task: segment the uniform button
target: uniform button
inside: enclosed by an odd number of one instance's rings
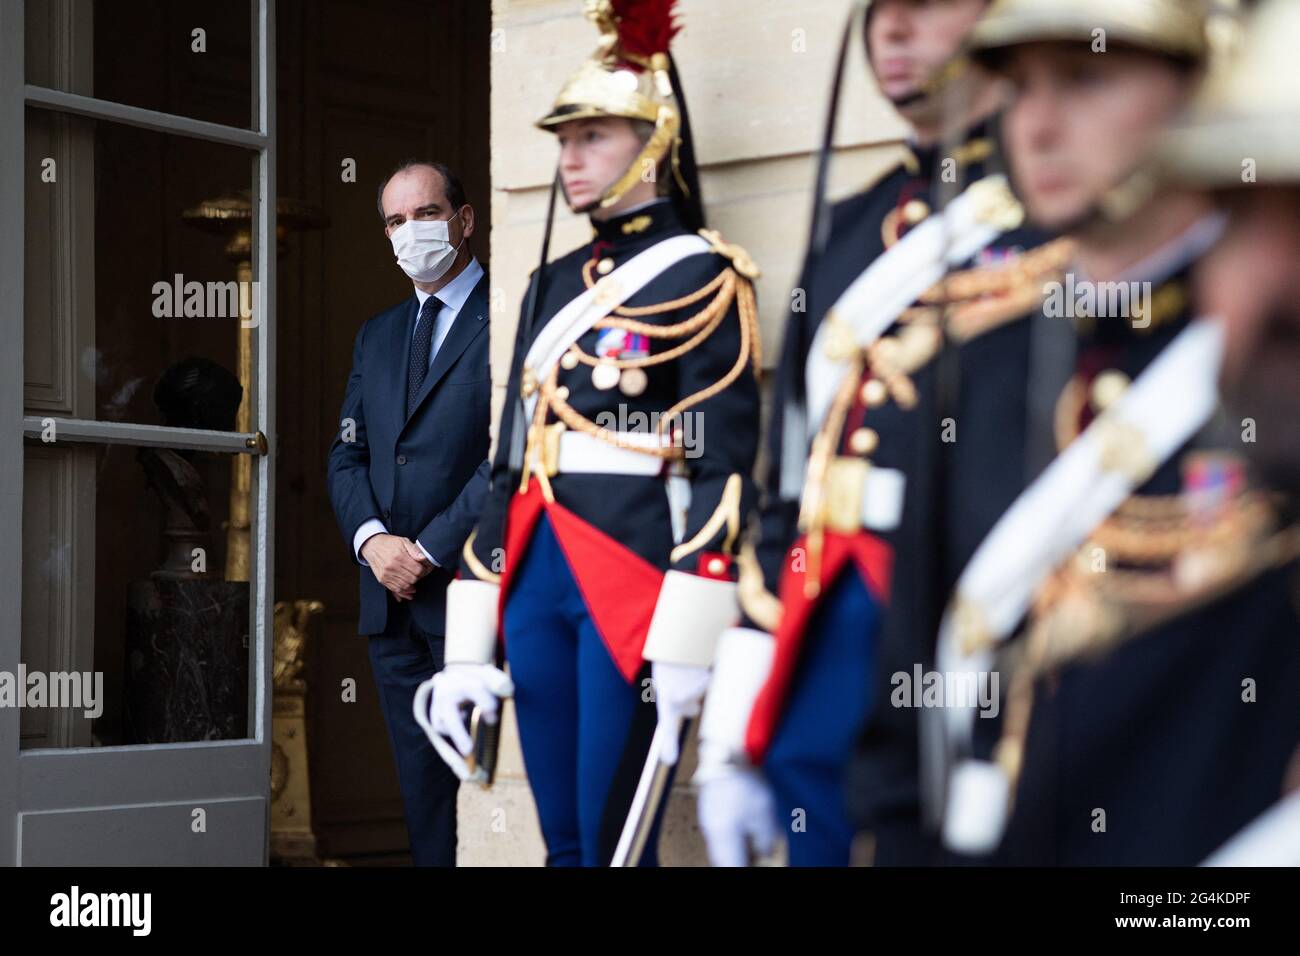
[[[403,465],[407,463],[407,459],[405,455],[399,454],[396,458],[396,463],[399,465]]]
[[[860,394],[863,404],[869,407],[877,407],[884,404],[888,396],[888,389],[884,382],[879,379],[873,378],[863,384]]]
[[[712,558],[707,562],[706,569],[709,574],[714,575],[721,575],[726,569],[726,564],[721,558]]]
[[[879,437],[877,432],[870,428],[861,428],[854,431],[849,438],[849,444],[851,449],[855,454],[868,455],[875,451],[879,443]]]
[[[1090,391],[1090,401],[1095,412],[1103,412],[1116,402],[1124,394],[1130,383],[1129,377],[1120,371],[1111,369],[1102,372],[1094,379]]]
[[[389,519],[390,515],[390,511],[388,510],[384,510],[382,516],[385,520]]]
[[[609,362],[600,361],[592,369],[591,377],[593,386],[600,390],[607,390],[613,388],[620,381],[621,373],[618,367]]]
[[[598,261],[596,268],[597,272],[602,275],[606,275],[613,270],[615,263],[611,258],[606,257]]]

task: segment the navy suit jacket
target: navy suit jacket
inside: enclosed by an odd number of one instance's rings
[[[329,450],[327,482],[332,505],[349,554],[356,560],[352,539],[362,522],[379,517],[391,533],[417,540],[441,564],[416,584],[416,596],[410,604],[414,624],[438,636],[444,633],[446,587],[454,575],[463,546],[477,520],[487,492],[490,407],[488,277],[485,273],[472,291],[437,351],[411,414],[406,416],[407,367],[418,302],[416,295],[368,320],[357,333],[350,375],[340,415],[340,430]],[[371,569],[358,563],[360,590],[360,634],[383,633],[395,599],[376,579]]]

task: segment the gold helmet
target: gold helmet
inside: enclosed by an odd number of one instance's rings
[[[1199,68],[1198,82],[1208,73],[1213,73],[1230,46],[1239,6],[1236,0],[997,0],[972,32],[969,44],[971,58],[997,71],[1005,54],[1014,48],[1040,42],[1082,43],[1101,53],[1113,45],[1164,56]],[[1145,206],[1157,189],[1160,179],[1149,155],[1101,195],[1084,218],[1100,217],[1115,223],[1127,220]]]
[[[1260,5],[1245,28],[1239,55],[1204,86],[1188,118],[1168,133],[1162,155],[1162,166],[1177,179],[1219,188],[1227,188],[1249,182],[1300,183],[1300,83],[1283,81],[1294,72],[1295,53],[1300,46],[1300,4],[1292,0],[1268,0]]]
[[[674,177],[685,194],[692,194],[682,174],[680,153],[683,147],[683,110],[679,91],[675,90],[669,44],[680,28],[674,19],[675,0],[585,0],[585,14],[601,33],[598,48],[566,82],[550,111],[535,124],[545,130],[576,119],[612,116],[652,123],[653,131],[627,170],[594,202],[574,212],[584,212],[613,205],[640,180],[644,169],[657,167],[670,154]]]
[[[996,0],[974,30],[969,41],[973,54],[984,61],[995,60],[1004,49],[1029,43],[1049,41],[1072,41],[1126,45],[1165,54],[1176,58],[1199,61],[1207,54],[1207,0]]]

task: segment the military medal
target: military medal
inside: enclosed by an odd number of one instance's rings
[[[630,397],[636,397],[644,392],[648,383],[648,376],[642,368],[628,368],[623,370],[619,379],[619,388],[626,395]]]
[[[644,358],[650,354],[649,343],[647,336],[620,328],[613,328],[603,332],[597,340],[594,351],[598,361],[592,372],[592,381],[596,388],[606,390],[618,385],[623,394],[634,397],[643,393],[648,385],[648,375],[640,368],[620,368],[617,362]]]

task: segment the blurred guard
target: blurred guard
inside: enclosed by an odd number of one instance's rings
[[[761,853],[771,846],[779,820],[793,865],[846,865],[855,831],[845,797],[847,767],[863,721],[880,706],[882,618],[914,630],[925,590],[916,586],[923,550],[910,518],[921,446],[941,438],[934,414],[936,356],[945,337],[957,344],[963,376],[975,383],[962,397],[969,419],[966,496],[955,506],[970,514],[972,547],[1024,482],[1019,456],[997,454],[995,445],[1015,450],[1025,417],[1022,393],[1003,384],[1023,378],[1028,356],[1024,317],[1038,299],[1039,277],[1061,262],[1065,251],[1020,228],[1023,213],[995,167],[997,152],[990,125],[1000,94],[991,76],[950,62],[986,5],[982,0],[881,0],[854,6],[841,53],[818,173],[811,243],[787,328],[775,390],[766,492],[757,542],[742,551],[740,590],[745,626],[724,634],[701,728],[700,819],[715,864],[745,864],[752,842]],[[827,207],[827,169],[847,46],[864,42],[878,86],[915,130],[906,159],[870,189]],[[916,862],[926,854],[916,837],[915,734],[902,731],[872,769],[880,861]],[[955,85],[962,104],[955,137],[940,122]],[[972,185],[940,210],[939,193]]]
[[[1259,433],[1243,449],[1260,471],[1288,494],[1293,515],[1300,488],[1300,314],[1300,148],[1300,84],[1281,80],[1294,74],[1295,49],[1300,48],[1300,5],[1284,0],[1268,0],[1249,21],[1240,58],[1208,84],[1191,118],[1171,132],[1165,151],[1167,172],[1177,179],[1210,188],[1230,215],[1225,235],[1196,271],[1199,300],[1205,314],[1223,317],[1225,325],[1224,360],[1220,376],[1221,392],[1233,420],[1254,423]],[[1289,795],[1206,860],[1211,865],[1300,866],[1300,747],[1286,763],[1280,786]],[[1293,576],[1292,593],[1300,604],[1300,580]],[[1295,684],[1273,686],[1295,698]]]
[[[705,230],[687,116],[667,45],[677,30],[671,0],[589,1],[586,13],[601,32],[600,49],[572,76],[539,126],[556,134],[562,147],[557,177],[572,210],[590,215],[593,241],[558,260],[544,264],[533,276],[521,319],[488,502],[448,597],[447,669],[430,683],[430,739],[460,773],[470,746],[460,707],[469,701],[494,714],[497,697],[514,694],[523,754],[551,865],[607,865],[659,718],[657,760],[675,764],[683,719],[697,712],[717,636],[736,619],[734,550],[752,493],[750,477],[757,449],[759,341],[753,288],[756,269],[745,253]],[[497,668],[500,632],[511,678]],[[653,842],[642,862],[654,863]]]
[[[1195,0],[998,0],[971,37],[976,56],[1014,81],[1015,94],[1004,121],[1009,162],[1031,219],[1070,234],[1078,249],[1059,294],[1049,296],[1037,326],[1045,337],[1029,381],[1031,401],[1052,409],[1048,430],[1060,453],[991,530],[962,575],[940,631],[938,669],[943,678],[996,673],[1005,696],[999,721],[981,720],[970,705],[942,709],[947,787],[942,794],[945,843],[953,850],[1031,864],[1194,864],[1279,797],[1300,736],[1300,622],[1296,600],[1296,534],[1274,494],[1261,487],[1244,457],[1243,431],[1220,417],[1215,385],[1224,347],[1220,321],[1199,316],[1190,273],[1222,233],[1223,221],[1201,196],[1153,178],[1148,163],[1161,131],[1185,106],[1204,72],[1213,17]]]

